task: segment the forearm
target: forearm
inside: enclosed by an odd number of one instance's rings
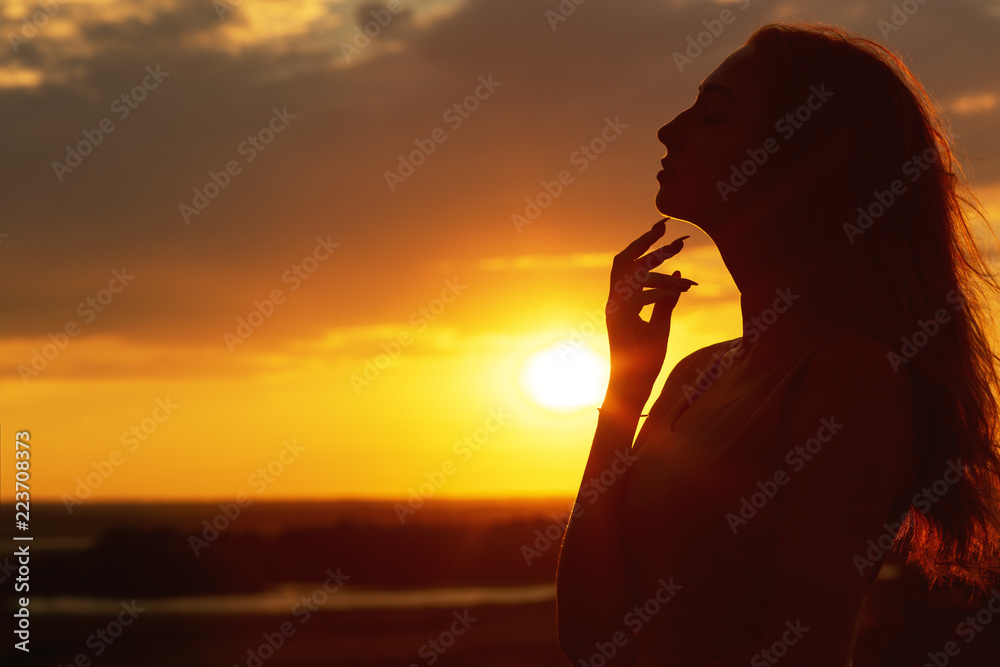
[[[610,379],[583,478],[562,545],[557,572],[557,598],[560,646],[573,663],[591,664],[598,647],[612,646],[613,658],[602,649],[599,664],[616,667],[634,665],[637,647],[627,642],[621,646],[627,613],[632,609],[634,593],[631,570],[622,541],[621,527],[628,472],[633,459],[631,452],[640,414],[664,361],[670,326],[670,315],[680,296],[694,281],[681,279],[678,271],[668,276],[651,271],[682,248],[683,239],[643,255],[665,231],[664,218],[613,258],[609,297],[605,309],[610,351]],[[648,322],[639,317],[643,306],[651,303],[655,306]]]
[[[560,553],[557,577],[557,595],[560,641],[564,651],[571,660],[586,659],[596,651],[595,642],[609,642],[613,634],[623,629],[623,617],[633,605],[627,563],[622,546],[620,531],[625,474],[641,408],[636,402],[617,399],[609,394],[599,414],[596,430],[580,488]],[[624,647],[609,665],[631,664],[633,647]]]

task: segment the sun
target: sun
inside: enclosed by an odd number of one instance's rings
[[[559,342],[537,352],[525,359],[520,368],[519,381],[521,388],[537,405],[558,412],[571,412],[586,407],[595,407],[599,405],[606,391],[609,374],[608,361],[588,346],[569,342]]]

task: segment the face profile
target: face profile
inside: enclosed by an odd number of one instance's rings
[[[699,88],[696,102],[658,130],[657,139],[666,147],[666,155],[662,161],[663,171],[656,175],[660,188],[656,198],[656,208],[664,215],[689,221],[707,230],[723,227],[734,215],[734,207],[720,196],[715,183],[728,180],[732,166],[746,160],[746,147],[763,143],[765,126],[764,105],[766,91],[759,58],[755,58],[753,47],[742,47],[731,55],[708,76]]]

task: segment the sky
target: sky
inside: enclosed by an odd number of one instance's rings
[[[78,504],[124,500],[203,500],[365,497],[572,496],[579,484],[604,387],[607,346],[603,318],[611,257],[661,217],[653,206],[662,147],[655,131],[694,102],[700,82],[759,25],[772,20],[815,20],[842,25],[897,48],[948,115],[968,171],[993,223],[1000,217],[1000,79],[1000,3],[970,0],[898,2],[788,2],[463,0],[371,2],[238,0],[54,1],[40,3],[9,1],[0,6],[0,165],[4,205],[0,223],[0,428],[3,498],[12,498],[15,432],[30,432],[32,499]],[[692,235],[670,266],[700,283],[675,309],[665,368],[699,347],[740,336],[739,295],[709,238],[691,224],[671,219],[664,239]],[[706,46],[682,67],[675,60],[701,32]],[[716,35],[704,33],[725,9],[736,17]],[[572,362],[562,374],[551,371],[553,359]],[[573,408],[548,405],[568,396]]]

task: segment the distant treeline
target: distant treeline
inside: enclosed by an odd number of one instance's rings
[[[349,585],[392,588],[479,585],[527,585],[554,581],[559,542],[558,535],[562,527],[553,519],[537,518],[473,525],[431,525],[413,524],[389,526],[346,519],[331,527],[299,527],[268,535],[226,529],[214,534],[186,533],[174,529],[106,528],[89,550],[38,552],[34,561],[45,574],[32,582],[33,594],[94,596],[119,598],[260,592],[285,582],[322,582],[329,568],[349,576]]]

